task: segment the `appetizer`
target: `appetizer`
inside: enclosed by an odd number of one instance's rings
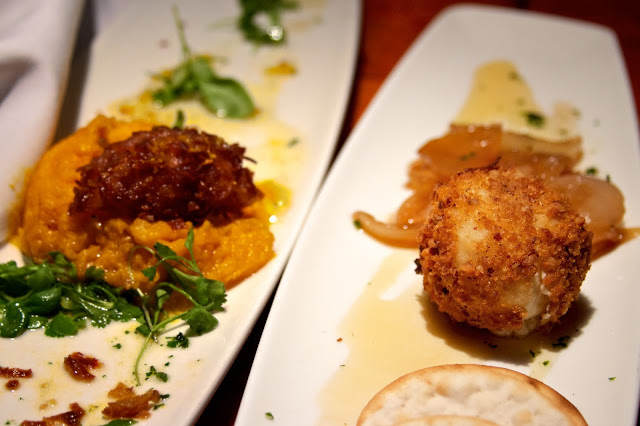
[[[241,166],[245,149],[191,129],[179,130],[157,127],[141,121],[125,122],[99,116],[86,127],[53,146],[41,159],[29,179],[25,194],[21,225],[14,241],[26,255],[38,262],[43,261],[50,252],[60,252],[76,265],[80,278],[92,266],[104,270],[104,280],[115,286],[149,291],[155,284],[141,272],[154,263],[154,255],[145,250],[137,250],[138,245],[151,247],[160,241],[182,256],[187,256],[185,242],[190,228],[194,233],[193,253],[204,275],[232,286],[260,268],[273,257],[273,239],[261,200],[261,193],[251,180],[251,172]]]
[[[540,179],[523,175],[512,169],[501,169],[494,166],[460,173],[436,189],[431,201],[430,212],[420,234],[420,269],[423,275],[424,287],[431,301],[456,321],[468,323],[500,335],[525,335],[536,329],[549,328],[563,316],[577,296],[590,265],[591,243],[592,233],[585,228],[585,221],[559,192],[546,188]]]
[[[494,62],[481,67],[477,73],[474,88],[461,112],[444,136],[430,141],[419,149],[419,157],[410,165],[408,186],[413,193],[399,208],[393,222],[383,224],[365,212],[355,212],[354,219],[366,232],[385,243],[407,247],[419,247],[418,271],[423,273],[423,286],[430,300],[457,322],[464,322],[503,336],[523,336],[535,330],[548,331],[576,300],[592,259],[612,249],[624,240],[624,199],[618,188],[610,181],[580,172],[575,168],[582,157],[581,140],[571,129],[574,116],[567,107],[559,108],[553,116],[545,116],[532,100],[530,92],[515,68],[507,62]],[[480,123],[470,123],[476,116]]]

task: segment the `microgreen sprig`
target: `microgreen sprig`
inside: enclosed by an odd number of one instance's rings
[[[188,326],[188,331],[196,335],[201,335],[212,330],[217,326],[218,322],[213,313],[221,311],[226,298],[225,286],[222,282],[204,277],[195,260],[193,249],[194,234],[192,228],[188,233],[184,245],[189,254],[189,258],[180,256],[169,247],[159,242],[154,245],[153,249],[145,246],[139,246],[133,249],[144,249],[153,254],[157,262],[141,272],[151,281],[155,280],[159,266],[165,271],[172,282],[166,281],[158,282],[151,293],[154,297],[140,293],[145,321],[137,330],[146,336],[135,363],[134,370],[136,382],[140,384],[139,371],[139,366],[144,353],[152,339],[156,340],[158,335],[171,323],[178,320],[184,320]],[[179,314],[171,315],[164,309],[164,304],[174,292],[180,294],[193,304],[188,311]]]

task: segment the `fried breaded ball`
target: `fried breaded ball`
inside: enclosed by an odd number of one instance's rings
[[[453,320],[486,329],[498,335],[525,335],[536,329],[549,329],[563,315],[578,296],[581,285],[590,266],[592,233],[585,229],[585,221],[569,204],[561,194],[546,187],[540,179],[522,175],[512,169],[507,170],[491,167],[462,172],[435,190],[430,214],[420,234],[420,268],[423,274],[423,285],[431,301],[435,303],[440,311],[448,314]]]

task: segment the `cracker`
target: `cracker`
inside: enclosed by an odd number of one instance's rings
[[[449,418],[453,425],[472,425],[473,417],[500,425],[586,425],[585,420],[575,406],[560,394],[542,382],[520,373],[503,368],[471,364],[452,364],[427,368],[404,375],[380,390],[369,402],[362,412],[357,422],[357,426],[416,425],[415,421],[423,421],[422,425],[447,425],[446,419],[439,419],[446,423],[427,423],[438,420],[438,416],[463,417],[463,419]]]

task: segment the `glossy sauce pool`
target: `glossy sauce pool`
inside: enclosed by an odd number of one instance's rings
[[[361,410],[377,391],[403,374],[420,369],[443,364],[466,363],[477,363],[499,365],[506,363],[518,365],[520,371],[540,380],[544,379],[553,366],[557,353],[569,344],[572,337],[578,334],[589,307],[579,298],[565,318],[561,326],[557,327],[548,335],[535,334],[524,338],[502,338],[485,331],[453,323],[427,300],[422,288],[422,277],[413,273],[416,251],[408,249],[394,249],[373,274],[366,288],[342,321],[337,331],[340,344],[348,345],[349,355],[344,364],[340,366],[318,398],[322,414],[316,425],[354,425]]]

